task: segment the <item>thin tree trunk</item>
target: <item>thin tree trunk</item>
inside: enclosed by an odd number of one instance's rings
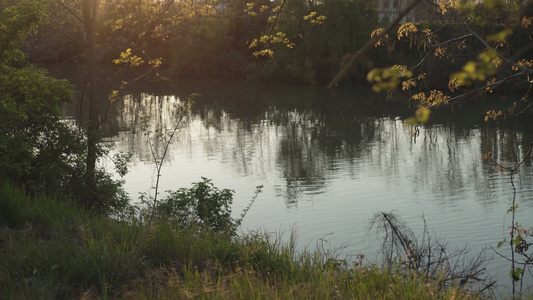
[[[88,85],[87,98],[89,106],[87,133],[87,140],[88,146],[87,150],[86,171],[86,181],[89,192],[87,196],[86,203],[87,207],[95,208],[95,204],[99,201],[96,198],[96,185],[95,170],[97,154],[98,132],[99,127],[98,120],[97,104],[96,85],[96,58],[95,23],[98,0],[82,0],[82,11],[85,30],[85,36],[87,51],[87,55],[86,60],[88,76]]]

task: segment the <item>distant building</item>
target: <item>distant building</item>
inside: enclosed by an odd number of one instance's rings
[[[401,22],[412,22],[431,21],[435,19],[438,14],[437,10],[437,6],[427,2],[426,1],[422,1],[401,20]],[[388,20],[390,21],[397,17],[401,10],[407,6],[412,0],[374,0],[375,4],[376,3],[379,14],[380,20]],[[431,2],[435,2],[437,0],[430,0]]]

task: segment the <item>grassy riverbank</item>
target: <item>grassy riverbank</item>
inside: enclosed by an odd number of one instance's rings
[[[415,278],[406,279],[397,274],[386,274],[371,266],[354,266],[329,258],[322,252],[297,253],[294,244],[283,244],[277,239],[258,234],[238,237],[206,230],[182,230],[165,221],[149,226],[137,220],[122,221],[92,216],[69,203],[59,202],[48,196],[30,197],[20,189],[4,183],[0,187],[0,299],[97,299],[101,298],[154,299],[178,299],[201,298],[226,299],[385,299],[426,299],[433,298],[460,299],[469,297],[456,287],[444,292],[438,291],[438,282]]]

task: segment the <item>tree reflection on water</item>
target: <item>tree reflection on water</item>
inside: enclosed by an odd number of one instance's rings
[[[380,96],[363,88],[331,91],[318,87],[253,85],[240,82],[204,81],[164,90],[165,94],[154,92],[132,92],[115,104],[116,115],[108,122],[106,135],[125,147],[122,151],[132,152],[138,161],[149,161],[151,156],[143,125],[148,120],[149,130],[172,127],[172,117],[179,102],[194,91],[202,95],[193,107],[190,123],[183,128],[175,143],[175,147],[187,152],[203,151],[207,160],[216,159],[232,167],[231,175],[267,177],[267,173],[279,172],[286,183],[284,187],[278,186],[278,196],[282,196],[289,206],[297,203],[303,194],[321,194],[327,189],[330,179],[338,177],[342,168],[342,175],[351,178],[378,176],[410,186],[415,194],[421,189],[427,189],[426,194],[438,195],[434,199],[444,201],[459,201],[466,191],[473,188],[483,201],[493,201],[493,181],[487,179],[487,175],[492,173],[492,167],[482,161],[483,152],[494,151],[502,161],[511,161],[510,152],[504,150],[511,146],[512,138],[506,130],[481,122],[484,112],[474,106],[464,107],[454,112],[437,112],[434,123],[420,129],[420,135],[416,137],[409,135],[409,129],[403,120],[411,113],[404,103],[380,100]],[[519,180],[530,191],[532,182],[530,168],[522,168]],[[524,131],[520,135],[530,135],[533,133]],[[531,159],[525,165],[531,167]],[[172,155],[168,162],[172,164]]]

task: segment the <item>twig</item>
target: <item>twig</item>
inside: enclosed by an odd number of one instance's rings
[[[152,143],[150,143],[150,148],[152,153],[152,157],[156,166],[157,173],[156,178],[156,184],[154,188],[155,191],[152,203],[152,209],[149,223],[152,224],[157,204],[158,191],[159,187],[162,166],[167,154],[170,145],[174,136],[178,130],[187,114],[187,112],[192,104],[192,100],[190,98],[180,111],[177,122],[171,131],[171,132],[164,144],[164,149],[161,157],[157,157],[157,154],[153,147]],[[160,134],[164,134],[163,132]]]

